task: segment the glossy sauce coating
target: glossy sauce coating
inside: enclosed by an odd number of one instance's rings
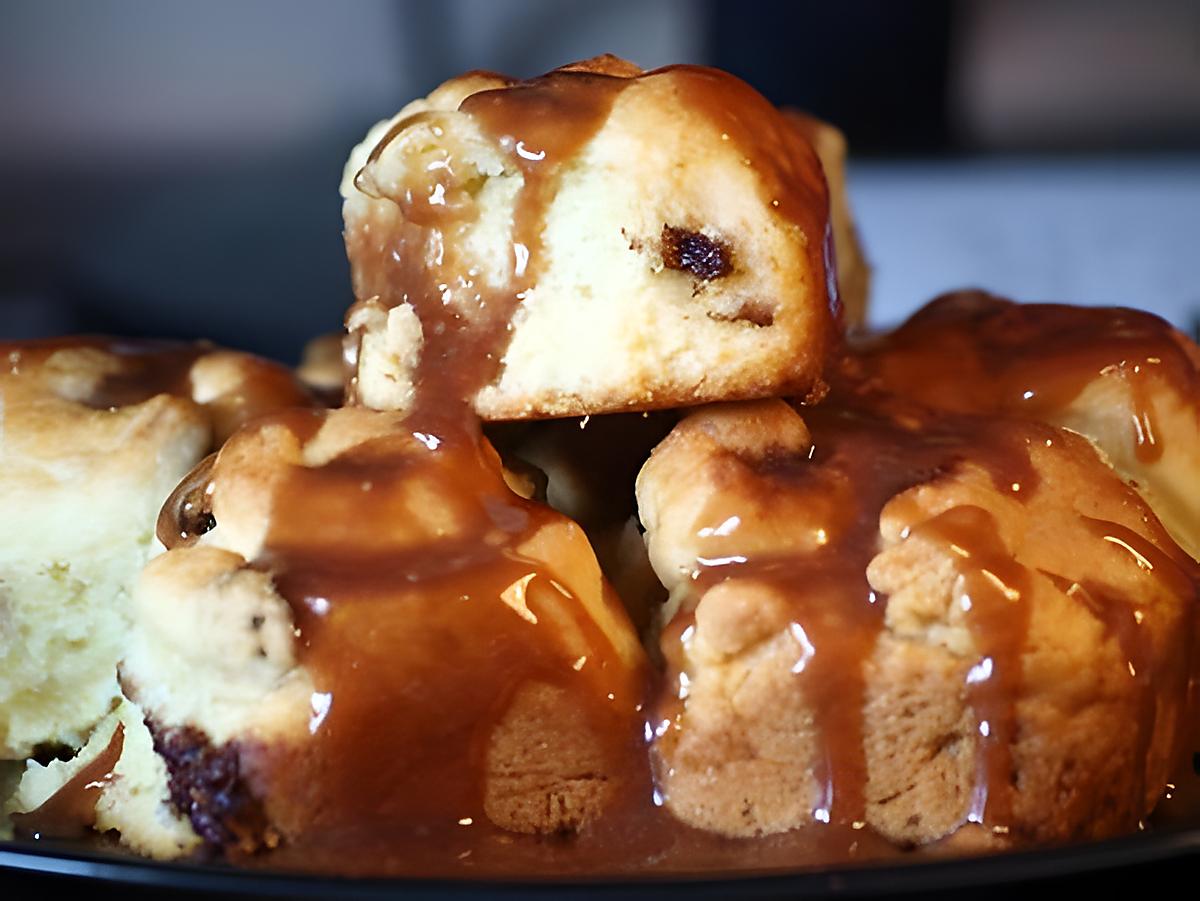
[[[1193,415],[1200,418],[1200,353],[1159,317],[1133,309],[1089,308],[1050,304],[1018,304],[977,291],[947,295],[931,302],[895,331],[867,339],[855,350],[852,363],[876,386],[946,411],[979,414],[996,413],[1046,421],[1061,418],[1089,384],[1103,377],[1118,378],[1128,385],[1131,404],[1129,438],[1141,463],[1155,462],[1162,454],[1161,433],[1151,402],[1155,392],[1167,386],[1195,404]]]
[[[276,495],[265,553],[256,563],[269,571],[295,614],[302,659],[316,682],[312,739],[297,752],[264,749],[258,769],[271,799],[271,815],[291,839],[273,858],[288,865],[349,871],[442,873],[471,868],[490,873],[608,872],[698,868],[736,853],[748,867],[792,864],[815,848],[812,838],[783,838],[748,848],[678,826],[654,801],[645,744],[647,673],[641,660],[619,659],[591,617],[570,602],[555,617],[538,610],[579,576],[519,550],[541,529],[562,526],[557,513],[512,495],[466,401],[496,376],[508,342],[510,319],[540,270],[543,221],[562,170],[602,124],[626,79],[594,72],[563,72],[471,96],[462,104],[524,176],[513,225],[513,265],[507,285],[485,290],[455,255],[455,237],[475,212],[439,183],[409,185],[401,200],[402,214],[346,236],[358,296],[386,307],[412,303],[425,335],[416,381],[416,400],[399,434],[360,445],[320,468],[293,467]],[[574,715],[563,717],[563,732],[578,728],[578,716],[591,725],[614,797],[603,814],[569,836],[534,838],[503,831],[490,823],[485,794],[487,737],[503,716],[512,692],[533,681],[572,692]],[[407,536],[397,522],[416,485],[447,512],[446,535]],[[687,101],[720,107],[741,96],[726,75],[686,68],[678,70]],[[808,224],[818,216],[804,190],[823,196],[824,185],[795,184],[795,172],[772,173],[780,214]],[[721,112],[733,140],[755,156],[755,106],[742,118]],[[854,857],[867,842],[862,836],[822,836],[820,857]],[[590,649],[585,663],[556,654],[557,631],[575,631]],[[470,309],[443,302],[447,284],[476,295]],[[292,426],[302,441],[320,425],[298,421]],[[514,585],[524,590],[523,611],[510,610]],[[550,548],[569,565],[569,548]],[[183,494],[203,494],[202,478]],[[168,535],[189,531],[168,523]]]
[[[317,681],[311,742],[281,759],[261,751],[275,819],[293,839],[265,860],[280,865],[345,872],[509,874],[664,872],[793,867],[893,853],[857,824],[864,816],[865,764],[862,743],[863,664],[879,632],[886,598],[873,596],[864,573],[876,549],[879,511],[894,495],[968,459],[987,469],[998,486],[1038,487],[1026,450],[1002,422],[913,412],[856,384],[804,414],[818,440],[813,461],[769,460],[761,474],[772,490],[801,492],[827,513],[824,545],[810,555],[746,561],[739,567],[782,587],[814,651],[803,675],[822,734],[816,828],[753,841],[723,839],[681,826],[661,805],[648,774],[641,707],[650,695],[640,675],[613,659],[601,681],[579,696],[578,708],[592,723],[609,723],[608,759],[615,762],[623,790],[601,818],[572,835],[553,838],[516,835],[491,825],[482,797],[485,766],[478,743],[497,724],[506,688],[532,679],[563,687],[575,678],[553,654],[546,621],[527,623],[495,599],[531,575],[530,587],[542,583],[548,566],[515,550],[555,514],[511,495],[468,407],[468,398],[497,377],[521,295],[536,281],[544,216],[563,166],[600,126],[627,79],[589,72],[563,73],[474,95],[463,104],[525,177],[513,226],[513,265],[507,285],[485,290],[455,255],[455,238],[475,214],[466,198],[430,205],[442,184],[411,185],[399,216],[346,236],[359,298],[388,308],[411,302],[426,340],[416,376],[417,396],[401,435],[369,443],[318,469],[295,468],[277,494],[263,565],[296,613],[303,660]],[[973,819],[1002,828],[1011,804],[1006,780],[1026,623],[1007,594],[1023,592],[1025,576],[998,545],[987,512],[965,510],[922,526],[966,551],[963,573],[976,602],[971,626],[993,670],[970,690],[975,715],[993,729],[979,749]],[[755,108],[735,81],[704,69],[676,68],[687,102],[706,105],[754,162],[762,142],[796,139],[756,129]],[[438,541],[387,540],[412,482],[428,480],[460,530]],[[813,187],[785,168],[769,173],[780,213],[811,229]],[[683,666],[677,647],[687,619],[680,618],[664,640],[671,685]],[[443,302],[447,285],[476,294],[470,309]],[[698,574],[698,591],[724,577],[716,565]],[[602,647],[593,623],[582,617],[575,625]],[[618,713],[594,700],[611,694],[621,700]],[[1104,616],[1125,603],[1099,597]],[[368,483],[369,506],[353,498]],[[299,426],[306,437],[320,425]]]
[[[357,302],[390,308],[411,303],[421,324],[424,342],[417,382],[417,404],[428,402],[431,409],[445,409],[447,398],[469,397],[498,377],[511,336],[513,319],[526,292],[536,284],[542,262],[542,232],[562,175],[605,122],[619,94],[640,79],[668,77],[681,105],[702,112],[742,154],[744,165],[756,168],[764,201],[779,217],[797,225],[813,273],[826,273],[825,283],[812,288],[837,315],[839,307],[828,216],[828,194],[814,150],[771,104],[744,82],[720,70],[680,64],[631,76],[627,68],[602,60],[517,83],[492,74],[506,86],[469,95],[460,106],[506,156],[506,163],[523,175],[512,223],[510,270],[505,285],[492,287],[456,252],[466,228],[479,215],[472,199],[454,181],[466,178],[466,152],[447,139],[446,158],[418,173],[395,195],[399,208],[346,234]],[[434,120],[436,113],[419,113],[398,123],[370,154],[375,161],[401,132],[422,119]],[[453,384],[424,385],[434,370]],[[731,264],[725,259],[714,271],[724,273]]]

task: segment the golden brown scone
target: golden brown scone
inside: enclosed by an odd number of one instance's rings
[[[871,270],[858,236],[846,184],[846,166],[847,148],[845,136],[838,128],[800,111],[789,109],[783,111],[788,120],[797,127],[818,155],[828,184],[833,242],[838,282],[838,293],[842,306],[845,325],[850,329],[866,323],[870,288]]]
[[[1091,440],[1117,472],[1137,488],[1179,544],[1200,560],[1200,347],[1153,314],[1127,309],[1090,308],[1053,304],[1019,304],[978,291],[964,291],[937,298],[893,332],[865,340],[848,361],[854,377],[932,407],[953,412],[998,413],[1042,421],[1078,432]]]
[[[819,159],[797,128],[751,88],[727,73],[686,65],[646,72],[613,57],[599,57],[525,82],[478,71],[451,80],[374,128],[350,156],[343,181],[345,235],[357,301],[346,321],[361,346],[351,396],[371,408],[408,410],[425,370],[451,368],[476,411],[485,419],[520,419],[671,407],[712,400],[808,392],[817,386],[836,321],[836,280],[830,264],[829,198]]]
[[[414,431],[400,415],[351,407],[322,413],[298,412],[259,421],[236,434],[210,462],[185,480],[164,511],[160,532],[172,549],[147,565],[135,596],[136,630],[122,672],[125,689],[144,709],[170,776],[172,797],[206,843],[232,853],[322,841],[326,832],[372,840],[414,829],[432,842],[464,839],[466,829],[536,833],[570,832],[599,817],[625,785],[642,727],[636,712],[644,663],[640,645],[578,525],[510,491],[491,446]],[[215,760],[230,779],[216,784],[191,760]]]
[[[1029,422],[936,416],[898,402],[888,410],[836,398],[802,414],[781,400],[713,407],[690,414],[656,450],[638,478],[638,497],[653,564],[674,598],[673,617],[661,639],[672,673],[658,713],[654,752],[661,790],[671,811],[689,824],[737,837],[778,832],[818,821],[870,828],[898,843],[922,844],[982,824],[999,844],[1104,837],[1133,829],[1160,797],[1181,728],[1197,584],[1195,568],[1146,506],[1077,434]]]
[[[115,673],[127,626],[127,596],[133,579],[151,551],[157,510],[182,475],[241,422],[267,410],[313,401],[282,365],[205,345],[90,338],[0,343],[0,617],[0,759],[23,759],[41,745],[79,748],[119,696]]]

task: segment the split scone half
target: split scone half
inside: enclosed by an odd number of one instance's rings
[[[599,57],[524,82],[480,71],[454,78],[374,128],[350,156],[343,181],[345,236],[357,302],[347,315],[347,326],[360,345],[351,396],[371,408],[407,411],[429,369],[453,370],[474,410],[485,419],[519,419],[672,407],[713,400],[820,392],[824,357],[835,337],[839,308],[831,245],[830,197],[821,163],[802,130],[741,80],[712,69],[682,65],[646,72],[615,57]]]

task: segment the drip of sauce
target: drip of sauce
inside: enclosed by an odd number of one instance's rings
[[[755,556],[738,553],[736,536],[706,545],[695,576],[693,603],[714,585],[729,578],[750,579],[772,585],[787,602],[792,633],[803,636],[805,660],[796,683],[813,712],[819,747],[814,763],[814,821],[848,827],[865,820],[867,772],[863,746],[864,665],[871,656],[881,630],[887,600],[872,589],[866,578],[867,565],[879,550],[879,516],[885,504],[900,493],[968,461],[986,469],[999,488],[1019,482],[1033,491],[1038,483],[1023,442],[1012,436],[1011,424],[999,421],[933,416],[892,400],[869,397],[843,385],[825,403],[802,411],[815,441],[811,456],[773,457],[750,465],[756,478],[739,481],[735,496],[706,510],[714,525],[743,513],[747,490],[755,493],[748,508],[769,510],[777,505],[813,512],[798,529],[796,553]],[[979,558],[976,566],[964,567],[980,600],[971,618],[984,655],[996,659],[996,678],[972,691],[972,702],[980,722],[1009,723],[1025,629],[1025,620],[996,607],[992,585],[976,576],[985,566],[1020,585],[1014,564],[997,544],[994,530],[981,510],[974,513],[961,511],[921,525]],[[1002,737],[980,747],[980,788],[1006,783],[991,778],[1004,769],[1005,744]],[[662,638],[670,686],[687,670],[686,646],[676,628]],[[672,693],[658,719],[683,725],[684,705]],[[988,818],[1004,814],[1003,800],[993,795]],[[664,756],[669,758],[678,731],[665,732]]]
[[[96,805],[101,792],[113,777],[113,771],[119,760],[124,743],[124,725],[118,724],[108,744],[95,759],[86,765],[34,811],[12,815],[15,835],[19,838],[31,838],[36,840],[57,839],[77,839],[87,836],[96,823]]]
[[[622,80],[583,72],[469,97],[466,105],[521,172],[523,183],[513,228],[515,255],[507,284],[487,290],[454,254],[454,234],[473,214],[469,203],[456,202],[428,215],[417,213],[421,185],[409,189],[404,218],[386,218],[346,237],[358,287],[368,283],[388,307],[409,301],[420,315],[424,337],[414,406],[395,433],[360,444],[321,466],[290,466],[273,498],[265,549],[255,564],[267,570],[294,612],[299,656],[315,684],[307,740],[287,747],[242,748],[273,822],[288,839],[272,863],[353,871],[447,872],[477,864],[501,870],[520,848],[587,844],[586,835],[609,827],[587,823],[573,840],[520,836],[494,825],[488,781],[498,777],[489,759],[491,738],[524,688],[547,688],[572,709],[561,727],[585,736],[596,772],[571,774],[571,779],[597,782],[607,808],[651,797],[641,718],[647,676],[641,657],[619,649],[595,617],[629,628],[609,590],[588,602],[585,561],[591,556],[580,531],[548,508],[513,495],[467,401],[495,376],[507,345],[509,321],[540,267],[542,219],[563,166],[601,124]],[[469,310],[442,301],[448,285],[476,293]],[[508,767],[554,770],[534,749],[527,761],[506,761]],[[180,496],[196,498],[207,490],[202,476]],[[533,552],[541,535],[559,535],[558,542]],[[188,532],[168,515],[168,535]],[[295,430],[301,443],[311,436],[311,423]],[[547,741],[556,730],[543,721]]]
[[[1013,747],[1017,739],[1016,699],[1021,696],[1021,661],[1029,628],[1032,590],[1029,572],[1013,558],[998,534],[998,526],[992,514],[978,506],[957,506],[914,527],[911,535],[932,538],[942,546],[954,549],[959,575],[963,581],[961,601],[971,606],[967,622],[980,660],[967,674],[967,695],[976,719],[977,746],[975,784],[966,821],[1005,831],[1013,815]],[[1026,485],[1032,474],[1025,474]]]

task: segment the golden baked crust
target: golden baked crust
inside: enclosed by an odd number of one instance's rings
[[[847,816],[899,843],[930,843],[973,821],[986,825],[999,843],[1103,837],[1133,828],[1156,802],[1178,740],[1185,695],[1195,584],[1190,564],[1137,495],[1106,467],[1086,440],[1065,431],[1017,421],[967,421],[955,432],[911,410],[860,434],[863,413],[798,412],[780,400],[699,410],[686,418],[655,452],[638,479],[638,497],[653,564],[676,601],[662,644],[672,668],[654,750],[666,805],[685,822],[730,835],[765,834]],[[902,470],[921,449],[920,429],[941,428],[933,453],[872,506],[869,458]],[[1001,484],[997,459],[1015,467],[1024,483]]]
[[[645,72],[612,57],[569,66],[525,83],[484,72],[453,79],[374,128],[349,158],[343,181],[345,234],[357,301],[346,321],[361,346],[352,396],[371,408],[408,410],[423,367],[450,367],[461,373],[473,407],[484,419],[534,418],[671,407],[713,400],[808,392],[817,385],[836,325],[836,282],[829,259],[829,199],[821,164],[799,129],[741,81],[715,70],[683,66]]]

